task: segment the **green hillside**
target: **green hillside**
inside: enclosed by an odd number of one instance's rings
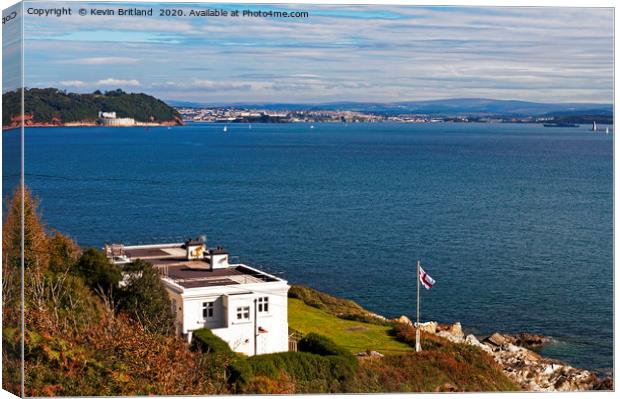
[[[102,92],[98,91],[88,94],[69,93],[55,88],[31,88],[24,91],[25,115],[32,115],[34,123],[52,123],[55,118],[62,123],[93,121],[97,119],[99,111],[115,111],[118,118],[129,117],[141,122],[163,122],[180,121],[180,115],[176,110],[157,98],[143,93],[126,93],[119,89],[111,91]],[[10,126],[12,117],[18,117],[21,112],[20,108],[21,94],[19,90],[3,93],[3,126]]]
[[[288,320],[290,328],[303,334],[313,332],[321,334],[330,338],[337,344],[349,350],[354,353],[369,350],[374,350],[384,354],[394,354],[411,352],[412,348],[406,344],[398,341],[391,333],[392,326],[372,324],[351,320],[345,320],[330,314],[325,311],[307,305],[299,299],[289,298]]]

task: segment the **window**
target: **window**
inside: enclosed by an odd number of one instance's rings
[[[175,299],[172,299],[171,308],[172,306],[172,313],[176,315],[177,309],[177,304]]]
[[[202,310],[203,318],[204,319],[213,318],[214,316],[214,302],[203,302]]]
[[[250,318],[250,308],[249,306],[245,306],[243,307],[237,307],[237,320],[249,320]]]
[[[269,298],[267,297],[259,297],[258,300],[258,312],[261,313],[268,313],[269,309]]]

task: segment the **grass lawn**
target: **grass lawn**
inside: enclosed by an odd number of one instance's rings
[[[341,319],[322,310],[307,305],[299,299],[288,298],[288,319],[289,327],[303,333],[315,332],[331,338],[337,344],[350,350],[354,353],[367,350],[375,350],[384,354],[395,354],[412,351],[411,347],[398,341],[389,334],[391,327]]]

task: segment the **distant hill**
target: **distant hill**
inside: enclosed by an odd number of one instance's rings
[[[197,102],[186,101],[172,100],[166,100],[166,103],[174,107],[181,108],[185,107],[190,108],[200,108],[205,106],[205,104]]]
[[[25,114],[31,116],[33,124],[63,124],[75,122],[93,122],[97,119],[99,111],[114,111],[119,118],[132,118],[139,122],[174,123],[180,122],[180,116],[178,111],[155,97],[142,93],[126,93],[120,89],[103,92],[98,91],[88,94],[69,93],[55,88],[32,88],[24,90]],[[20,90],[3,93],[3,126],[10,126],[13,118],[20,116]]]
[[[601,124],[613,124],[613,113],[603,109],[591,109],[593,110],[571,111],[561,111],[548,113],[544,116],[552,117],[554,122],[565,123],[590,124],[594,122]]]
[[[308,104],[290,103],[256,104],[242,103],[230,104],[237,107],[258,108],[273,110],[314,110],[318,109],[325,110],[346,110],[387,114],[415,113],[442,116],[450,115],[503,116],[535,116],[558,112],[574,112],[578,113],[585,111],[590,114],[603,114],[611,117],[613,113],[613,104],[581,103],[542,103],[514,100],[501,100],[478,98],[457,98],[450,99],[423,101],[410,101],[387,103],[363,102],[340,102],[317,104]]]

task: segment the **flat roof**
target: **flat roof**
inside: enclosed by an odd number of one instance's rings
[[[186,260],[186,249],[181,245],[162,244],[160,245],[128,246],[123,248],[124,253],[130,260],[141,259],[150,263],[159,270],[162,276],[185,288],[196,288],[271,282],[284,281],[280,279],[242,264],[232,264],[225,268],[217,268],[212,270],[208,259]],[[217,248],[215,252],[216,255],[221,249]]]
[[[164,246],[160,247],[148,246],[149,247],[134,247],[124,248],[124,252],[127,257],[134,259],[166,259],[175,258],[184,259],[186,255],[186,249],[181,247],[168,247]]]
[[[227,268],[210,270],[211,269],[202,269],[194,268],[183,265],[178,265],[161,269],[162,275],[170,279],[182,287],[187,288],[209,287],[227,285],[235,285],[277,281],[276,279],[264,274],[257,275],[249,273],[250,269],[245,268],[242,266],[232,266]]]

